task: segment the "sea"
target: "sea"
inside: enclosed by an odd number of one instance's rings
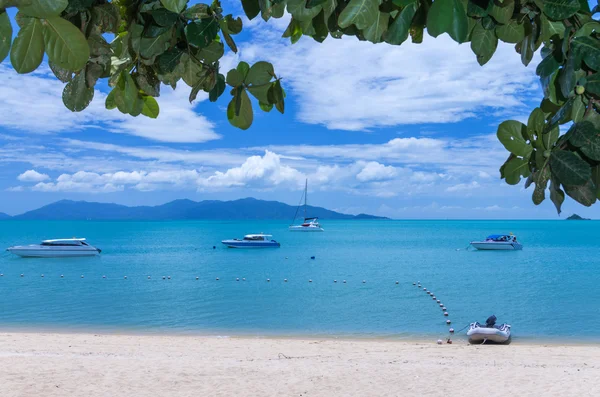
[[[322,221],[323,233],[289,233],[286,221],[184,221],[162,222],[30,221],[0,221],[0,247],[34,243],[51,238],[83,237],[102,250],[101,256],[88,258],[25,259],[3,251],[0,255],[0,330],[127,333],[154,333],[226,336],[415,339],[447,337],[450,326],[457,330],[455,338],[465,337],[463,328],[473,321],[484,322],[489,315],[496,315],[499,323],[511,323],[514,341],[600,341],[600,223],[596,221],[449,221],[376,220],[362,221]],[[469,242],[492,234],[513,232],[525,248],[521,251],[479,251],[467,249]],[[280,248],[247,250],[226,248],[219,241],[258,232],[269,233],[282,244]],[[437,300],[446,306],[449,315],[445,317]],[[424,292],[425,287],[436,299]]]

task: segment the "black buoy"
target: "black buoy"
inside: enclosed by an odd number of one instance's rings
[[[311,256],[310,260],[311,259],[314,260],[315,258],[315,256]]]
[[[213,249],[216,249],[216,246],[213,246]]]

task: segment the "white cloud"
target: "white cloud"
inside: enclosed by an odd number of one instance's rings
[[[524,68],[512,46],[500,44],[492,61],[480,68],[468,44],[458,45],[445,35],[434,39],[427,36],[422,44],[405,43],[401,46],[377,45],[348,37],[338,40],[330,38],[320,44],[304,36],[295,46],[272,38],[281,34],[285,27],[271,25],[273,35],[266,35],[264,26],[254,35],[251,43],[242,47],[241,58],[252,62],[265,58],[273,63],[277,74],[283,77],[290,96],[298,99],[298,119],[309,124],[321,124],[331,129],[358,130],[407,124],[450,123],[481,115],[490,108],[515,111],[534,95],[540,97],[534,67]]]
[[[475,189],[477,189],[481,187],[479,183],[477,181],[473,181],[470,183],[463,183],[451,186],[447,188],[446,187],[446,192],[458,192],[469,191]]]
[[[9,187],[5,189],[6,191],[13,192],[21,192],[25,190],[24,186],[12,186],[14,187]]]
[[[0,64],[0,126],[15,130],[38,134],[71,133],[92,128],[104,131],[134,135],[156,141],[169,142],[204,142],[221,138],[214,130],[214,124],[204,116],[196,112],[197,104],[206,99],[206,95],[199,95],[196,103],[190,105],[187,98],[190,89],[182,85],[175,91],[166,86],[162,87],[161,96],[158,100],[160,107],[160,116],[154,120],[142,116],[134,118],[130,116],[121,114],[118,110],[106,110],[104,104],[106,94],[96,90],[94,99],[88,108],[81,112],[74,113],[65,108],[62,102],[62,92],[64,85],[54,77],[46,66],[42,66],[38,71],[25,75],[17,74],[13,69]],[[32,112],[31,104],[35,104],[35,113]]]
[[[264,187],[269,188],[281,185],[293,186],[298,187],[302,185],[305,176],[297,170],[291,167],[282,164],[280,156],[270,151],[266,151],[263,156],[250,156],[241,166],[232,168],[224,172],[218,171],[207,178],[200,180],[200,187],[217,188],[242,187]]]
[[[397,171],[395,167],[391,166],[386,166],[377,162],[374,161],[367,163],[364,167],[356,176],[357,179],[362,182],[376,181],[387,180],[391,179],[397,175]]]
[[[23,173],[19,175],[18,175],[17,179],[20,181],[25,182],[40,182],[46,180],[50,178],[49,175],[40,173],[34,170],[28,170]]]

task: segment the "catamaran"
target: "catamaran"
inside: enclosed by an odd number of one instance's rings
[[[293,225],[296,219],[299,211],[302,204],[299,205],[296,211],[292,225],[288,226],[290,231],[313,232],[323,232],[324,230],[321,226],[318,221],[318,217],[307,217],[307,179],[305,185],[305,190],[303,194],[304,202],[304,220],[302,224],[298,225]]]

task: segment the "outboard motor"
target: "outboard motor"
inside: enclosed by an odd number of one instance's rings
[[[486,321],[486,327],[489,328],[493,328],[495,325],[497,319],[495,315],[493,315],[489,317],[488,318]]]

